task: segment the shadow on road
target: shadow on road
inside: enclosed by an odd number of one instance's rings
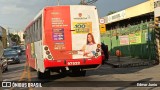
[[[99,69],[90,71],[87,72],[87,76],[94,75],[103,75],[116,74],[127,74],[136,72],[140,71],[144,69],[151,68],[159,65],[151,66],[145,66],[135,67],[121,68],[113,68],[107,65],[102,65]]]

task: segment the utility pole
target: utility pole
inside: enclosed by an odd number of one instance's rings
[[[8,30],[7,35],[8,33],[7,38],[7,43],[9,43],[9,47],[11,42],[9,35],[10,33],[10,29],[11,29],[13,28],[7,27],[7,32]]]
[[[60,4],[60,0],[58,0],[58,7]]]

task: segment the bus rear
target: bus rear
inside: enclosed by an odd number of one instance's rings
[[[49,70],[50,71],[64,72],[68,70],[72,71],[72,73],[74,73],[78,74],[85,75],[86,70],[98,68],[102,63],[101,49],[100,44],[100,37],[99,24],[97,10],[95,6],[73,5],[69,6],[63,6],[47,7],[44,9],[43,16],[43,26],[44,24],[43,31],[43,48],[44,68],[44,72]]]

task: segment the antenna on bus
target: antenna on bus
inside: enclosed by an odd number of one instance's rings
[[[58,7],[60,4],[60,0],[58,0]]]

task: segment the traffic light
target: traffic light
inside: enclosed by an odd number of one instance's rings
[[[160,24],[160,20],[159,22],[160,19],[157,17],[155,17],[154,20],[154,27],[156,28],[160,28],[159,26]]]

